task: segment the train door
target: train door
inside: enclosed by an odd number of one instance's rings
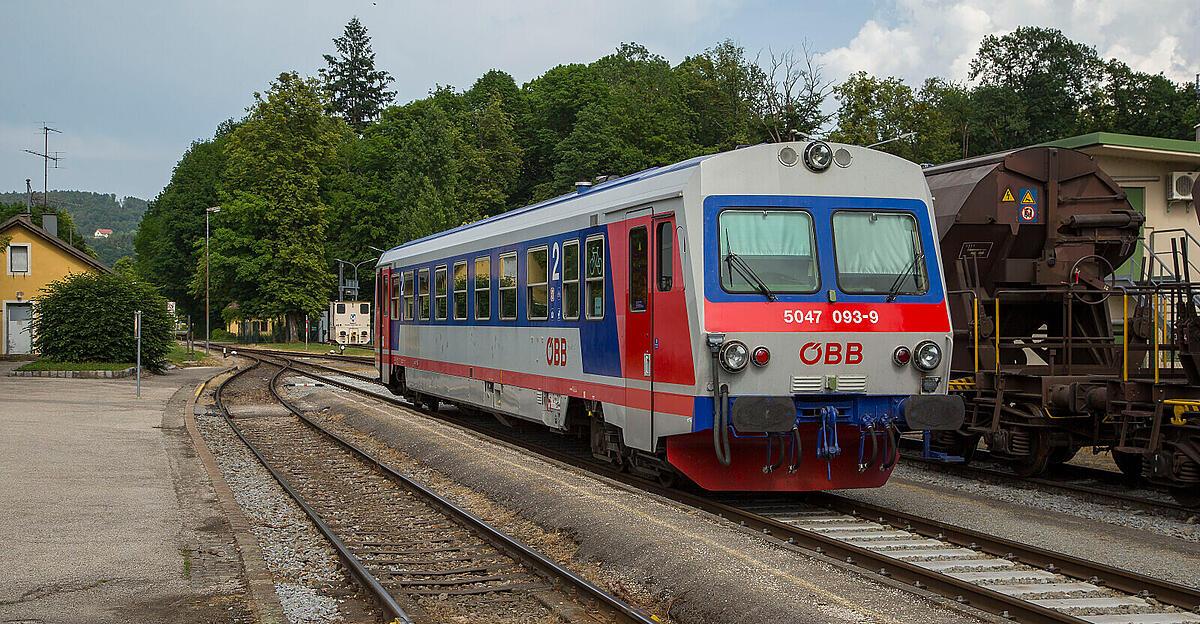
[[[652,209],[644,208],[626,214],[623,242],[628,256],[623,269],[626,274],[626,295],[623,308],[626,349],[624,365],[626,388],[625,444],[632,447],[654,452],[654,421],[656,414],[654,385],[662,365],[655,358],[660,346],[659,336],[663,333],[662,323],[670,321],[656,314],[655,295],[674,290],[673,272],[674,213],[653,214]]]
[[[376,325],[375,329],[377,345],[376,351],[380,378],[384,383],[388,381],[390,372],[388,367],[391,332],[391,325],[390,321],[395,315],[398,304],[396,300],[394,287],[392,283],[393,279],[390,269],[382,268],[376,282],[376,290],[375,311]]]

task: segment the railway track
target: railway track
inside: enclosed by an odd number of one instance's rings
[[[654,620],[395,470],[303,414],[278,392],[277,386],[291,365],[286,361],[280,364],[252,356],[253,365],[235,373],[217,387],[215,395],[218,410],[233,430],[317,526],[361,585],[373,595],[394,621],[409,623],[441,622],[465,616],[478,621],[499,622],[564,621],[571,622],[648,624]],[[291,416],[231,415],[230,411],[239,394],[260,405],[264,382],[272,399],[285,407]]]
[[[1186,506],[1169,498],[1171,493],[1164,488],[1142,485],[1132,485],[1135,481],[1118,472],[1091,467],[1065,464],[1053,467],[1045,476],[1021,476],[1005,468],[1002,464],[989,462],[986,451],[977,451],[974,459],[968,464],[943,462],[923,457],[920,452],[920,441],[902,437],[901,446],[905,460],[942,472],[959,475],[986,482],[1031,484],[1041,489],[1085,496],[1092,500],[1101,497],[1118,506],[1127,506],[1182,518],[1196,514],[1200,509]]]
[[[517,436],[512,430],[490,420],[423,411],[385,391],[367,386],[378,382],[370,377],[311,362],[299,362],[302,366],[330,372],[344,379],[311,372],[303,373],[323,382],[428,414],[553,459],[597,473],[720,516],[771,537],[834,558],[872,574],[892,578],[920,590],[928,591],[1003,617],[1022,622],[1114,624],[1200,624],[1200,590],[1121,569],[825,493],[808,496],[803,502],[780,496],[729,496],[697,493],[663,487],[652,481],[622,472],[591,458],[586,449],[573,448],[564,437],[530,429]]]

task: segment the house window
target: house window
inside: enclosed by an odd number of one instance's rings
[[[500,311],[499,318],[503,320],[515,320],[517,315],[517,258],[515,253],[500,255],[499,293],[500,297]]]
[[[585,244],[585,259],[586,317],[590,319],[599,319],[603,317],[605,305],[604,299],[605,295],[605,274],[604,241],[603,237],[588,238]]]
[[[440,266],[435,269],[434,277],[435,289],[435,315],[437,320],[446,320],[448,312],[447,289],[447,268],[444,266]]]
[[[418,273],[418,286],[417,299],[418,315],[420,320],[428,320],[430,316],[430,305],[431,301],[430,292],[430,269],[421,269]]]
[[[8,270],[9,274],[25,274],[30,272],[30,245],[26,244],[10,244],[8,248]]]
[[[542,247],[527,251],[526,274],[527,298],[527,320],[546,320],[548,316],[548,285],[547,247]]]
[[[491,280],[490,257],[480,257],[475,260],[475,320],[488,320],[490,316],[491,290]]]
[[[453,286],[454,297],[453,298],[453,318],[456,320],[465,320],[467,317],[467,291],[468,287],[467,278],[467,263],[464,261],[455,263],[454,267]]]
[[[570,320],[578,319],[580,314],[580,277],[579,244],[577,240],[564,242],[563,249],[563,287],[562,298],[563,318]]]

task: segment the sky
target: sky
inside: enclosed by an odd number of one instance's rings
[[[828,78],[838,80],[857,70],[900,77],[915,83],[934,75],[964,81],[980,38],[1028,25],[1054,27],[1137,69],[1191,82],[1200,69],[1200,3],[1193,0],[1118,1],[988,0],[841,0],[834,2],[787,0],[524,0],[410,2],[395,0],[112,0],[106,1],[0,0],[6,26],[0,53],[0,191],[24,190],[26,177],[42,187],[42,160],[21,150],[41,151],[43,123],[62,131],[50,136],[50,150],[63,152],[59,169],[50,168],[50,188],[89,190],[152,199],[169,180],[175,163],[193,140],[209,138],[220,121],[242,116],[255,91],[262,91],[283,70],[315,74],[347,21],[356,14],[370,31],[378,67],[393,74],[398,102],[421,98],[437,84],[465,88],[489,69],[503,69],[522,84],[558,64],[593,61],[625,42],[637,42],[675,63],[729,38],[744,46],[751,56],[810,46]]]

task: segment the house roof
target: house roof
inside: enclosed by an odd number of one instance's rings
[[[1083,149],[1095,147],[1111,148],[1131,155],[1140,152],[1147,156],[1152,154],[1173,156],[1179,159],[1200,161],[1200,141],[1161,138],[1105,132],[1096,132],[1060,139],[1046,143],[1042,145],[1078,149]]]
[[[19,214],[0,224],[0,232],[4,232],[14,225],[18,225],[22,227],[75,258],[97,270],[106,273],[111,271],[110,269],[95,259],[58,238],[39,226],[33,224],[28,214]]]

